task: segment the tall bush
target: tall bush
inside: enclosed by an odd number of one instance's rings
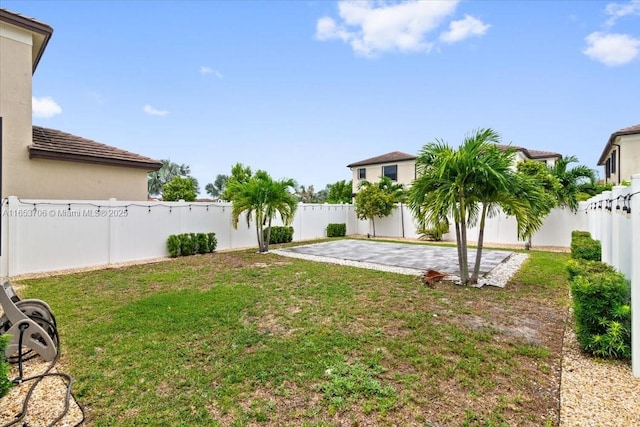
[[[9,366],[5,359],[5,351],[8,344],[9,335],[0,335],[0,398],[6,396],[12,386],[12,382],[8,379],[9,371]]]
[[[202,254],[212,252],[217,248],[217,241],[215,233],[185,233],[177,235],[172,235],[168,236],[166,244],[170,257],[186,256],[198,253]]]
[[[631,285],[620,272],[606,272],[576,275],[572,281],[571,286],[576,324],[576,334],[579,342],[584,350],[601,357],[624,358],[631,358],[631,312],[630,299]]]
[[[268,244],[272,244],[287,243],[291,242],[293,238],[294,229],[290,226],[272,226]],[[269,230],[269,228],[263,229],[263,237],[265,241],[266,241]]]
[[[327,237],[344,237],[346,234],[346,224],[344,223],[329,223],[326,229]]]
[[[599,240],[594,240],[588,232],[576,231],[572,231],[571,252],[571,256],[575,259],[582,259],[596,261],[601,261],[601,244]]]

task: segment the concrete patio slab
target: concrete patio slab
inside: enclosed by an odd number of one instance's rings
[[[430,269],[456,276],[459,275],[457,252],[456,247],[448,247],[361,240],[347,240],[318,243],[276,250],[272,252],[284,255],[292,255],[299,254],[327,258],[327,261],[336,260],[348,261],[382,265],[397,268],[415,270],[416,274]],[[480,276],[483,277],[513,254],[511,251],[495,250],[483,250],[480,269]],[[468,260],[471,270],[475,262],[475,249],[469,250]]]

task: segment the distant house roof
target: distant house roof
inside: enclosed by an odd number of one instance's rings
[[[33,142],[28,148],[30,158],[36,158],[71,161],[116,166],[145,169],[149,171],[161,169],[162,163],[156,160],[91,140],[56,130],[37,126],[33,126]]]
[[[396,151],[381,155],[367,159],[349,164],[346,166],[350,168],[352,167],[368,165],[387,163],[399,161],[406,161],[415,160],[416,156],[401,152]]]
[[[496,144],[496,146],[502,150],[506,150],[508,148],[512,148],[522,153],[526,157],[530,159],[557,158],[561,158],[562,156],[561,154],[553,152],[538,150],[534,150],[512,145],[508,145]]]
[[[610,137],[602,153],[598,162],[598,165],[604,165],[613,144],[616,138],[620,136],[627,135],[640,134],[640,124],[621,129],[613,133]]]
[[[20,28],[33,33],[32,58],[32,73],[34,73],[48,43],[53,33],[53,28],[47,24],[42,22],[5,9],[0,9],[0,21]]]

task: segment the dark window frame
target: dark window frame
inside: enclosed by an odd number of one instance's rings
[[[366,168],[358,168],[357,173],[358,179],[361,180],[366,179]]]
[[[398,180],[398,165],[396,164],[394,165],[386,165],[382,166],[382,176],[384,176],[388,177],[393,181],[397,182]],[[387,172],[386,169],[388,168],[392,168],[394,172]]]
[[[611,160],[609,157],[606,161],[605,166],[605,173],[606,179],[609,179],[611,176]]]
[[[613,174],[617,173],[616,171],[617,167],[616,160],[616,154],[617,154],[616,150],[613,150],[611,154],[611,174]]]

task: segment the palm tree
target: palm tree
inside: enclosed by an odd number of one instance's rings
[[[205,187],[205,191],[210,195],[215,198],[220,197],[223,193],[225,189],[226,184],[229,178],[227,175],[222,174],[218,174],[215,179],[214,183],[208,183]]]
[[[189,177],[190,173],[190,167],[185,164],[180,164],[174,163],[167,159],[163,159],[161,168],[157,171],[152,172],[148,174],[148,195],[161,195],[165,184],[173,180],[173,178],[177,176],[184,177]],[[198,187],[196,180],[196,187]]]
[[[553,176],[557,178],[561,186],[557,194],[557,207],[568,207],[572,212],[576,212],[579,205],[578,197],[581,185],[586,183],[595,184],[595,171],[583,165],[579,165],[569,169],[569,164],[579,162],[576,156],[567,156],[557,160],[553,166],[549,166],[549,171]]]
[[[538,226],[542,223],[535,217],[530,205],[536,201],[532,194],[533,202],[528,201],[527,196],[535,190],[527,179],[519,179],[510,168],[513,158],[513,151],[502,152],[495,146],[500,140],[500,135],[490,129],[479,129],[465,139],[456,151],[441,140],[425,145],[416,160],[417,177],[409,191],[408,202],[410,208],[423,228],[434,227],[450,218],[454,219],[461,283],[465,284],[477,282],[483,243],[485,218],[493,214],[497,206],[510,208],[518,221],[519,231]],[[467,250],[467,227],[476,223],[480,220],[478,247],[474,268],[470,277]]]
[[[257,238],[260,252],[267,252],[270,236],[271,221],[279,214],[284,224],[290,225],[297,207],[297,200],[290,190],[294,190],[294,181],[290,179],[275,181],[264,171],[259,170],[245,182],[232,181],[228,188],[233,195],[232,202],[232,225],[237,229],[239,218],[241,214],[245,213],[248,228],[254,215],[255,217]],[[266,240],[264,234],[264,228],[266,224],[268,228]]]

